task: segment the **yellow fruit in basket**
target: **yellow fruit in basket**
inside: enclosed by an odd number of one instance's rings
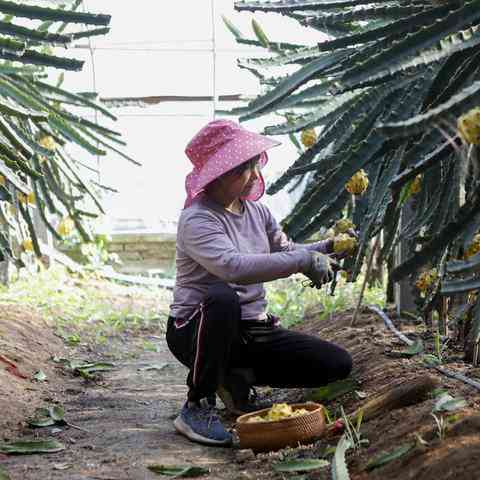
[[[357,239],[345,233],[342,233],[334,237],[334,253],[345,253],[350,254],[354,252],[358,244]]]
[[[49,136],[50,135],[46,135],[42,137],[41,137],[38,143],[43,147],[48,150],[53,151],[57,148],[57,145],[53,137]]]
[[[31,239],[29,238],[28,238],[24,240],[21,245],[22,247],[25,252],[32,252],[33,250],[33,243]]]
[[[422,179],[422,175],[417,175],[413,181],[410,188],[410,192],[413,194],[415,194],[421,191]]]
[[[334,230],[335,234],[338,234],[345,233],[350,229],[355,229],[355,224],[349,219],[338,219],[334,226]]]
[[[302,131],[301,136],[301,143],[307,148],[309,148],[314,145],[317,141],[317,135],[315,131],[316,130],[312,128],[310,129],[306,129]]]
[[[310,413],[307,409],[299,408],[294,410],[291,406],[286,403],[280,403],[278,404],[274,404],[266,413],[262,415],[258,415],[251,417],[246,421],[249,423],[264,422],[271,421],[275,421],[282,420],[288,418],[295,417],[303,415]]]
[[[346,184],[345,187],[348,192],[355,195],[361,195],[368,189],[369,181],[368,177],[363,169],[361,169],[354,174]]]
[[[468,247],[465,253],[465,258],[468,258],[480,252],[480,233],[477,233]]]
[[[437,278],[438,274],[436,269],[430,269],[432,270],[425,271],[420,274],[415,284],[416,288],[422,292],[424,292],[428,290]]]
[[[467,143],[479,145],[480,143],[480,106],[472,109],[458,118],[457,123],[458,133]]]
[[[252,423],[265,422],[266,420],[265,418],[259,415],[251,417],[247,420],[247,423]]]
[[[279,404],[274,404],[271,408],[267,414],[267,419],[270,420],[279,420],[283,418],[286,418],[292,415],[292,410],[291,406],[286,403],[281,403]]]

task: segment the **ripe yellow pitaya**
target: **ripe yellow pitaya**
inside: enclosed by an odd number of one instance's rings
[[[338,219],[334,226],[334,230],[335,234],[346,233],[348,230],[353,229],[356,227],[350,219]]]
[[[22,247],[25,252],[32,252],[33,250],[33,243],[31,239],[29,238],[28,238],[24,240],[21,245]]]
[[[68,236],[71,234],[75,227],[74,221],[69,217],[68,216],[64,218],[63,218],[59,224],[57,228],[57,232],[63,237]]]
[[[361,195],[367,190],[369,183],[368,177],[364,170],[360,169],[359,171],[354,174],[346,184],[345,187],[348,192],[355,195]]]
[[[333,248],[334,252],[339,254],[343,253],[352,254],[357,247],[358,243],[356,238],[352,237],[346,233],[342,233],[334,237],[334,246]]]
[[[480,106],[472,109],[466,113],[460,116],[457,121],[457,127],[459,135],[468,143],[473,144],[480,145]]]
[[[433,269],[429,270],[423,272],[419,275],[415,284],[416,288],[422,292],[427,291],[438,277],[437,269]]]
[[[45,135],[39,139],[39,144],[46,149],[51,151],[55,151],[57,147],[57,145],[53,137],[49,136],[50,135]]]
[[[420,174],[416,176],[411,185],[411,186],[410,190],[411,194],[416,194],[420,192],[421,191],[422,181],[422,174],[421,176]]]
[[[315,129],[311,128],[310,129],[306,129],[302,131],[301,136],[301,143],[307,148],[309,148],[314,145],[317,141],[317,135],[315,131]]]
[[[468,258],[480,252],[480,233],[477,233],[468,247],[465,253],[465,258]]]

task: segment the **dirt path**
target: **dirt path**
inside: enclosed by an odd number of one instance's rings
[[[274,471],[271,464],[285,458],[332,458],[325,452],[337,443],[339,436],[320,440],[311,446],[254,456],[250,451],[205,447],[192,443],[175,433],[172,423],[186,397],[185,370],[170,354],[160,333],[139,336],[125,336],[115,351],[118,358],[129,359],[115,362],[115,370],[105,373],[98,382],[89,382],[68,372],[50,372],[52,383],[42,394],[42,403],[56,401],[64,405],[67,420],[87,431],[66,427],[59,429],[45,428],[33,430],[25,426],[15,438],[34,438],[53,437],[65,444],[67,449],[56,454],[0,457],[12,480],[60,479],[65,480],[132,480],[166,478],[148,471],[149,464],[188,464],[210,468],[208,479],[241,480],[290,478]],[[463,396],[469,405],[449,420],[443,441],[436,438],[435,424],[431,415],[434,398],[390,412],[362,424],[362,435],[370,441],[369,446],[347,455],[351,480],[380,479],[384,480],[409,479],[437,480],[477,478],[477,472],[480,467],[480,418],[477,414],[480,398],[477,391],[466,385],[432,373],[452,396]],[[337,413],[341,404],[348,413],[378,393],[398,383],[428,373],[419,358],[395,358],[387,354],[390,350],[403,347],[375,315],[364,312],[355,327],[349,327],[351,311],[325,320],[311,318],[297,328],[344,345],[353,355],[355,368],[352,376],[357,382],[361,397],[354,391],[326,403],[331,413]],[[372,458],[415,440],[419,434],[428,443],[381,468],[368,472],[365,467]],[[275,401],[294,401],[303,400],[303,390],[273,390],[272,395]],[[102,352],[78,351],[75,358],[97,360],[108,357],[108,349]],[[473,375],[474,370],[452,357],[447,367]],[[330,478],[329,467],[308,474],[303,478],[325,480]],[[158,352],[144,352],[138,357],[138,342],[149,342],[157,347]],[[407,334],[415,330],[415,325],[403,324],[400,328]],[[154,366],[163,368],[150,370],[144,368]],[[54,374],[62,381],[53,382]]]
[[[231,449],[208,448],[190,442],[175,433],[172,423],[186,394],[186,388],[184,384],[185,370],[169,353],[163,340],[147,338],[158,346],[159,353],[147,352],[133,361],[118,362],[114,371],[106,373],[100,383],[86,383],[79,376],[66,380],[64,404],[67,420],[89,432],[67,427],[52,435],[52,427],[34,430],[35,436],[56,438],[68,447],[65,451],[50,455],[12,456],[4,458],[3,463],[13,480],[65,479],[72,480],[140,480],[161,478],[147,469],[148,464],[172,464],[193,463],[211,468],[212,474],[209,478],[226,478],[214,474],[222,471],[232,460],[234,453]],[[160,370],[141,370],[145,367],[167,365]],[[29,438],[33,438],[32,431],[28,429],[23,432]]]

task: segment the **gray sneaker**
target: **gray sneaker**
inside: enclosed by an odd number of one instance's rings
[[[220,445],[229,446],[232,442],[232,435],[226,429],[215,413],[214,407],[210,405],[190,405],[186,402],[181,411],[179,416],[175,419],[174,424],[177,431],[192,441],[208,445]]]

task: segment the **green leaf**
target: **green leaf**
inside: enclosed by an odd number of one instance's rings
[[[408,347],[403,353],[406,356],[414,356],[419,354],[423,352],[424,348],[423,341],[419,338],[417,339],[416,339],[414,344]]]
[[[418,25],[424,25],[426,21],[432,21],[445,15],[452,7],[443,5],[439,7],[427,9],[420,7],[420,13],[414,14],[408,14],[393,22],[357,34],[346,36],[319,44],[319,48],[323,51],[331,50],[351,45],[357,45],[368,42],[378,40],[379,38],[397,35],[406,31],[412,30]]]
[[[386,136],[407,136],[417,134],[425,129],[434,128],[440,120],[447,120],[452,116],[458,116],[478,104],[478,100],[480,96],[480,81],[476,81],[471,85],[459,92],[446,102],[427,112],[418,115],[405,121],[380,125],[379,128]]]
[[[259,113],[274,105],[312,78],[319,75],[325,70],[333,66],[348,53],[341,51],[322,56],[316,59],[304,66],[294,73],[265,95],[259,97],[253,101],[248,106],[248,115],[255,114]],[[248,119],[247,115],[243,115],[240,119],[242,121]]]
[[[306,24],[309,26],[319,25],[317,26],[342,24],[354,21],[372,19],[379,17],[384,17],[389,19],[394,18],[404,18],[421,11],[425,8],[423,5],[391,5],[385,6],[372,4],[371,6],[359,7],[353,10],[348,10],[330,14],[323,14],[318,18],[313,17],[312,19],[307,20]],[[368,31],[372,31],[370,28]]]
[[[304,10],[311,11],[323,10],[328,8],[335,9],[355,6],[363,4],[368,4],[372,3],[372,0],[297,0],[278,0],[280,1],[271,2],[247,1],[235,2],[235,9],[239,11],[249,11],[276,12],[284,14],[291,12]]]
[[[480,10],[478,7],[478,0],[471,0],[448,14],[438,18],[433,17],[428,24],[426,20],[426,22],[409,35],[402,35],[398,41],[392,42],[390,46],[382,50],[363,63],[358,64],[344,74],[341,79],[341,84],[351,86],[359,83],[386,69],[395,66],[411,56],[418,54],[423,49],[428,48],[449,35],[469,26],[480,18]],[[459,4],[453,4],[446,6],[453,9]]]
[[[45,440],[23,440],[6,443],[0,443],[0,452],[7,454],[23,454],[46,453],[54,453],[62,451],[66,448],[63,444],[54,439],[47,439]]]
[[[64,409],[62,406],[58,405],[54,405],[48,409],[51,417],[55,422],[63,422],[65,414]]]
[[[52,426],[56,424],[55,420],[50,417],[36,417],[27,421],[28,425],[32,427],[40,428]]]
[[[449,280],[443,282],[441,288],[441,294],[445,296],[451,296],[449,295],[464,293],[480,289],[480,279],[476,276],[465,279]]]
[[[71,42],[71,37],[66,35],[61,35],[44,31],[37,29],[33,29],[18,25],[2,21],[0,21],[0,33],[35,42],[46,42],[52,44],[58,44],[65,45]]]
[[[106,155],[106,152],[97,148],[78,133],[78,131],[71,126],[60,117],[51,113],[49,116],[49,123],[63,135],[68,139],[76,143],[85,149],[89,152],[94,155]]]
[[[0,1],[0,12],[6,14],[10,14],[16,17],[20,17],[34,19],[57,21],[62,21],[70,23],[77,23],[97,25],[108,25],[111,19],[110,15],[84,13],[80,12],[71,12],[60,9],[56,9],[34,6],[7,1]]]
[[[462,409],[468,406],[466,400],[462,397],[453,397],[447,393],[444,393],[437,399],[433,408],[433,412],[450,411],[454,411]]]
[[[34,379],[40,382],[42,382],[46,380],[47,378],[46,374],[41,370],[38,370],[33,376]]]
[[[420,250],[415,252],[411,257],[391,271],[391,277],[393,281],[397,281],[412,272],[427,264],[435,254],[459,236],[468,225],[472,218],[474,218],[480,207],[480,197],[470,202],[467,201],[457,212],[455,219],[446,224],[438,234]],[[447,290],[442,286],[442,294]]]
[[[422,359],[425,364],[429,366],[437,366],[441,364],[441,363],[440,359],[436,356],[432,354],[426,354],[424,355],[423,355]]]
[[[252,27],[255,34],[257,38],[261,45],[265,48],[269,48],[269,42],[267,37],[260,25],[255,19],[252,19]]]
[[[211,471],[207,468],[195,466],[191,466],[161,465],[153,464],[146,467],[153,472],[158,474],[181,478],[187,478],[197,477],[208,474]]]
[[[67,99],[75,101],[79,103],[84,106],[90,107],[100,112],[106,116],[113,120],[117,120],[117,117],[110,112],[109,110],[89,99],[85,96],[69,92],[58,85],[54,86],[36,79],[34,83],[41,91],[53,93]]]
[[[351,480],[349,475],[345,457],[346,452],[352,447],[352,442],[348,439],[346,434],[344,433],[340,439],[337,445],[333,459],[332,464],[331,472],[332,480]]]
[[[262,68],[279,67],[294,64],[305,64],[322,55],[316,47],[305,47],[298,50],[282,52],[277,56],[262,58],[258,58],[238,59],[238,66],[241,68],[251,69],[255,67]],[[269,45],[269,49],[272,50],[272,44],[270,41]],[[278,81],[274,82],[278,84]]]
[[[110,32],[110,28],[108,27],[101,27],[99,28],[93,29],[76,32],[70,34],[72,40],[75,40],[83,38],[89,38],[93,36],[97,36],[104,35],[108,34]]]
[[[105,371],[110,371],[116,366],[112,363],[104,362],[95,363],[77,366],[73,369],[75,373],[77,373],[86,378],[91,378],[93,373]]]
[[[243,36],[241,33],[233,24],[228,18],[223,15],[221,15],[221,17],[225,25],[230,32],[234,35],[236,39],[242,38]]]
[[[4,467],[0,465],[0,480],[11,480],[11,478],[8,473],[4,468]]]
[[[8,60],[16,61],[21,63],[39,65],[47,67],[50,67],[67,70],[78,71],[82,69],[84,62],[76,59],[60,57],[52,55],[43,54],[33,50],[27,50],[20,56],[15,54],[9,53],[3,50],[0,50],[0,58]]]
[[[318,401],[330,401],[336,399],[341,396],[354,391],[358,386],[358,382],[350,378],[337,381],[318,388],[312,389],[309,395],[309,400]]]
[[[399,447],[388,453],[382,454],[378,456],[369,462],[366,467],[367,470],[372,470],[387,464],[403,456],[415,448],[415,443],[408,443]]]
[[[315,470],[321,468],[328,466],[331,463],[322,459],[295,459],[274,463],[272,466],[273,470],[280,472],[299,472]]]
[[[142,367],[138,368],[138,371],[143,371],[158,370],[158,371],[162,370],[168,366],[170,364],[166,363],[162,363],[160,364],[155,364],[149,365]]]
[[[416,338],[415,343],[414,343],[406,349],[404,350],[399,351],[395,350],[390,353],[394,355],[394,356],[405,357],[409,358],[424,352],[424,347],[423,342],[419,337],[417,340]]]

